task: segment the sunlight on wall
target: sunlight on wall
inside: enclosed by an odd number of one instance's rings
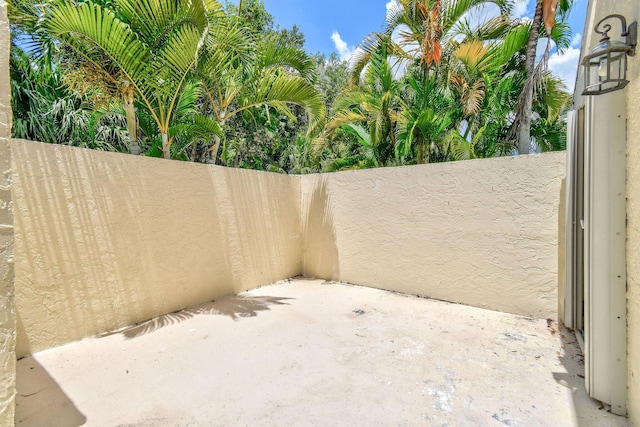
[[[559,210],[564,172],[564,153],[525,156],[303,176],[292,176],[102,152],[14,140],[13,148],[18,356],[143,321],[224,296],[301,274],[425,296],[534,317],[556,317],[558,280]]]
[[[19,356],[148,319],[163,314],[296,275],[300,270],[298,258],[300,252],[298,182],[282,175],[78,149],[69,147],[13,140],[16,226],[16,293]]]
[[[559,236],[564,234],[560,203],[564,199],[562,183],[565,173],[565,152],[549,154],[499,158],[394,168],[373,169],[302,177],[303,223],[305,227],[303,274],[461,303],[528,316],[556,318],[559,258]]]

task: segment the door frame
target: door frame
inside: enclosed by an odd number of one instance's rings
[[[582,318],[584,322],[585,382],[587,390],[592,397],[611,405],[611,412],[626,416],[627,372],[626,348],[626,102],[623,90],[604,95],[585,97],[584,102],[568,118],[567,146],[566,271],[563,320],[566,326],[573,329],[580,329]],[[584,225],[584,239],[580,243],[578,227]],[[583,162],[579,161],[582,142],[584,150]],[[581,202],[584,215],[580,218]],[[584,168],[580,172],[580,162]]]

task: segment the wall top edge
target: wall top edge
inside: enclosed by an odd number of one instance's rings
[[[227,166],[172,160],[165,164],[172,165],[183,164],[187,167],[203,168],[217,168],[234,173],[249,172],[253,173],[270,174],[281,176],[299,177],[310,176],[324,176],[337,174],[360,173],[364,173],[377,170],[391,171],[396,170],[426,168],[459,167],[473,163],[488,162],[495,162],[526,161],[534,158],[549,157],[566,157],[566,151],[559,151],[555,152],[537,153],[527,155],[507,156],[462,160],[449,162],[381,167],[377,168],[358,169],[330,172],[321,172],[306,174],[289,174],[285,173],[250,169],[238,168]],[[114,152],[90,149],[59,144],[52,144],[15,138],[10,138],[12,142],[20,144],[39,144],[45,146],[49,149],[54,151],[59,150],[80,153],[91,153],[100,156],[121,156],[123,159],[133,155],[128,153]],[[151,157],[141,155],[137,157],[146,162],[168,162],[164,159]]]

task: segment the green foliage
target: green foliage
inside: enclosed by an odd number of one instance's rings
[[[339,93],[343,91],[348,85],[350,77],[347,61],[341,60],[335,52],[329,55],[328,57],[322,54],[318,54],[314,57],[316,64],[316,86],[322,94],[324,98],[326,109],[330,111]]]
[[[525,64],[532,23],[509,19],[511,2],[503,0],[400,0],[388,13],[384,32],[370,34],[362,43],[351,66],[335,54],[309,56],[304,50],[304,35],[297,26],[287,29],[278,28],[261,0],[243,0],[237,5],[227,2],[224,7],[214,0],[156,0],[152,2],[132,0],[14,0],[9,4],[12,26],[11,70],[14,110],[14,135],[19,137],[114,151],[141,152],[146,155],[289,173],[302,173],[446,161],[513,154],[518,148],[513,135],[528,74]],[[532,110],[531,136],[540,151],[561,150],[566,146],[566,127],[562,119],[570,100],[560,80],[543,72],[536,81]],[[469,14],[488,2],[497,5],[504,14],[479,24]],[[571,38],[569,27],[560,20],[551,35],[559,50],[568,48]],[[561,18],[572,1],[562,0],[559,9]]]
[[[328,147],[339,130],[367,129],[377,164],[384,165],[435,162],[513,154],[518,149],[513,135],[518,102],[527,78],[525,59],[532,24],[509,18],[511,3],[507,1],[455,0],[444,2],[433,0],[399,0],[387,15],[387,25],[383,33],[371,33],[363,42],[356,56],[350,85],[338,98],[323,141]],[[532,135],[539,150],[563,150],[564,125],[561,118],[566,109],[569,96],[558,80],[545,75],[535,91]],[[471,11],[491,2],[500,8],[502,15],[483,22],[472,21]],[[332,161],[330,169],[362,166],[363,149],[356,147],[341,160]],[[558,22],[551,36],[560,50],[570,44],[570,32],[564,23]],[[364,141],[362,132],[353,132],[357,141]],[[393,151],[382,157],[384,147],[393,147]],[[399,72],[402,77],[393,76]]]
[[[18,46],[13,47],[10,59],[12,98],[12,106],[14,119],[12,132],[13,137],[38,141],[111,151],[127,151],[126,126],[113,105],[94,110],[88,100],[66,89],[62,82],[60,70],[54,67],[39,67]]]
[[[315,62],[297,45],[287,44],[286,39],[273,32],[260,34],[233,15],[221,20],[220,25],[210,31],[207,37],[195,70],[196,77],[202,82],[204,92],[203,113],[212,115],[221,124],[228,141],[220,147],[216,146],[212,149],[212,159],[227,165],[260,169],[289,171],[293,163],[282,156],[297,148],[300,138],[309,139],[323,127],[326,116],[326,112],[323,98],[314,85],[315,73]],[[220,148],[222,152],[221,158],[216,157]]]
[[[270,31],[274,31],[274,18],[265,8],[263,0],[241,0],[238,5],[228,1],[226,2],[225,7],[229,15],[237,15],[243,23],[257,33],[265,34]]]

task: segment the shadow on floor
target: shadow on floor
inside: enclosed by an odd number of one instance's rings
[[[74,404],[43,367],[30,355],[17,362],[16,385],[16,407],[15,426],[66,427],[75,427],[83,425],[88,419],[76,408]]]
[[[236,320],[240,318],[256,317],[260,311],[269,311],[271,306],[280,305],[290,305],[286,301],[294,298],[275,297],[269,296],[243,296],[237,295],[232,297],[226,298],[217,302],[210,302],[195,308],[184,310],[195,315],[199,314],[218,315],[224,315]]]
[[[260,312],[270,310],[270,306],[281,305],[289,305],[286,301],[293,298],[289,298],[268,296],[250,296],[236,295],[216,301],[209,302],[196,307],[190,308],[180,311],[166,314],[132,326],[112,332],[108,332],[100,335],[102,337],[120,333],[129,339],[150,333],[164,327],[174,324],[180,323],[197,315],[220,315],[227,316],[236,321],[242,318],[256,317]]]

